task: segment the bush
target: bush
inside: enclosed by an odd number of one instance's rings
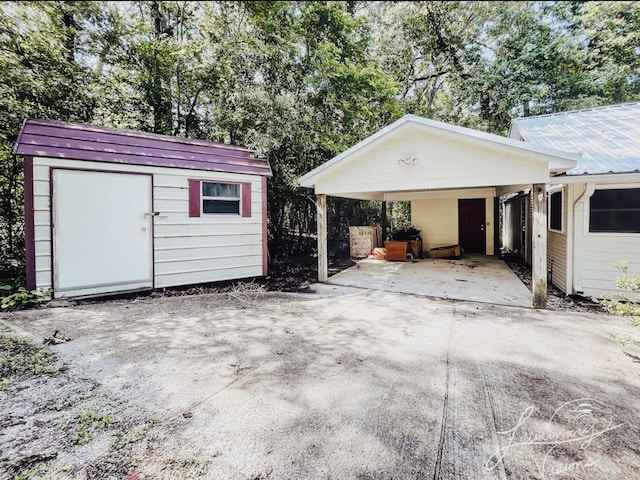
[[[419,238],[421,231],[413,226],[409,226],[411,227],[401,228],[393,231],[390,235],[390,239],[393,240],[402,241],[415,240]]]
[[[28,290],[19,283],[21,283],[19,279],[11,279],[0,285],[0,297],[1,295],[0,306],[3,309],[13,309],[26,308],[34,305],[50,297],[50,290],[46,289],[40,289]]]
[[[615,264],[615,267],[624,274],[616,279],[616,284],[618,289],[632,292],[637,296],[631,299],[626,292],[620,292],[609,298],[605,298],[602,303],[603,307],[607,312],[618,315],[633,316],[640,316],[640,274],[636,273],[632,274],[628,273],[629,266],[627,261],[622,261]],[[640,319],[633,322],[635,325],[640,326]]]

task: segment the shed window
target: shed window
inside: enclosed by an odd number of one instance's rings
[[[251,217],[251,183],[247,182],[231,183],[205,180],[189,179],[189,217],[196,217],[209,214],[240,215],[243,217]]]
[[[240,184],[221,183],[202,182],[202,214],[240,214]]]
[[[589,232],[640,233],[640,188],[633,189],[610,189],[596,190],[590,200],[590,209]]]
[[[549,195],[549,229],[561,232],[562,230],[563,220],[562,216],[563,212],[563,195],[562,189],[558,191],[554,192]]]

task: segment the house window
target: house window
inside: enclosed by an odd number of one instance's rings
[[[241,199],[240,194],[240,184],[204,182],[201,183],[202,189],[202,194],[201,198],[202,204],[202,214],[232,214],[239,215]]]
[[[239,215],[242,217],[252,217],[252,196],[251,183],[247,182],[230,183],[218,181],[203,180],[195,179],[189,179],[188,182],[189,191],[188,195],[189,201],[189,217],[199,217],[210,214]]]
[[[555,231],[562,232],[563,218],[562,219],[563,209],[563,197],[562,190],[553,192],[549,194],[549,229]]]
[[[590,200],[590,209],[589,232],[640,233],[640,188],[633,189],[610,189],[596,190]]]

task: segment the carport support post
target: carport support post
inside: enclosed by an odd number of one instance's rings
[[[316,196],[317,218],[317,236],[318,258],[318,280],[323,283],[328,280],[328,266],[327,243],[327,200],[325,194],[319,194]]]
[[[547,302],[547,205],[546,184],[533,184],[531,192],[532,202],[533,227],[532,230],[532,278],[533,306],[536,308],[546,308]]]

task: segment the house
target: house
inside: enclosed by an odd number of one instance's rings
[[[467,252],[494,255],[499,253],[499,237],[500,197],[528,188],[533,192],[530,230],[533,282],[533,304],[542,308],[546,303],[547,275],[547,224],[546,189],[550,179],[575,168],[580,158],[578,154],[435,121],[412,115],[407,115],[299,178],[300,185],[314,190],[317,205],[319,281],[327,281],[326,210],[327,196],[383,201],[410,201],[412,222],[423,234],[423,250],[459,243]]]
[[[45,120],[29,120],[24,123],[13,153],[24,156],[25,174],[25,235],[27,288],[51,288],[54,297],[77,297],[191,284],[266,275],[267,259],[266,179],[272,174],[267,161],[255,157],[250,150],[231,145],[88,125]]]
[[[640,272],[640,102],[629,103],[512,120],[509,137],[532,146],[541,146],[581,154],[577,164],[574,168],[551,175],[548,184],[548,266],[551,282],[567,294],[578,294],[598,298],[616,293],[615,278],[621,274],[613,265],[622,260],[628,261],[631,271]],[[504,242],[507,249],[518,253],[527,261],[531,262],[531,196],[528,189],[523,189],[514,195],[504,197]]]

